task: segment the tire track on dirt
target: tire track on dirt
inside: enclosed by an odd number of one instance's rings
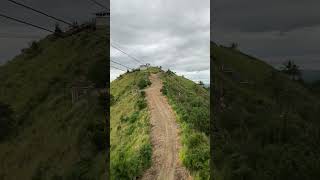
[[[181,147],[179,133],[179,129],[176,123],[176,118],[174,113],[166,98],[160,91],[163,85],[161,80],[159,76],[161,74],[151,74],[149,78],[152,83],[150,87],[146,89],[146,97],[148,102],[148,106],[150,110],[151,116],[150,122],[152,127],[151,130],[151,137],[153,148],[152,162],[152,166],[146,171],[141,180],[188,180],[192,179],[187,170],[184,168],[179,160],[179,151]]]

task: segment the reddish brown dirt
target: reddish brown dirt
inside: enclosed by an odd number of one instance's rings
[[[179,138],[179,129],[176,123],[176,118],[174,113],[166,97],[162,95],[160,91],[162,87],[162,82],[158,74],[151,74],[150,79],[152,83],[150,87],[146,89],[146,95],[148,103],[149,108],[151,113],[151,120],[150,120],[152,128],[151,135],[153,147],[152,164],[151,168],[146,171],[141,180],[188,180],[192,179],[188,172],[181,164],[179,160],[179,151],[181,146]]]

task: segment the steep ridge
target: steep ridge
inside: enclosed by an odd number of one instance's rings
[[[34,42],[19,55],[4,65],[0,67],[0,102],[12,110],[12,121],[8,127],[9,131],[5,134],[0,142],[0,179],[10,180],[23,179],[105,179],[107,174],[106,167],[106,150],[105,143],[106,135],[105,112],[106,105],[104,105],[106,94],[105,84],[108,77],[105,70],[107,55],[106,29],[97,30],[89,29],[83,29],[82,31],[63,37],[56,37],[51,35],[38,42]]]
[[[257,179],[261,180],[274,179],[316,179],[319,177],[320,163],[320,136],[319,132],[320,126],[319,116],[320,110],[319,99],[305,87],[300,83],[292,81],[285,75],[279,72],[269,65],[258,59],[247,55],[235,49],[233,49],[211,44],[211,53],[212,57],[211,62],[213,67],[214,89],[213,119],[212,130],[213,135],[212,140],[212,149],[211,154],[213,161],[211,168],[213,169],[212,176],[217,180],[242,179]]]
[[[194,179],[209,179],[209,140],[208,136],[209,130],[209,91],[203,87],[183,77],[179,77],[170,71],[165,72],[158,68],[152,67],[146,70],[136,70],[133,72],[127,72],[111,83],[111,97],[112,101],[111,112],[111,179],[155,179],[159,178],[168,179],[188,179],[189,174],[184,167],[190,171]]]

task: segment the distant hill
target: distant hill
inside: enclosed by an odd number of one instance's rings
[[[320,80],[320,70],[301,70],[303,80],[308,83],[312,83]]]
[[[0,67],[0,103],[5,105],[0,107],[1,114],[3,109],[12,109],[5,115],[11,117],[11,122],[5,122],[5,118],[0,118],[0,123],[6,125],[9,131],[2,135],[0,143],[0,178],[5,180],[30,179],[107,179],[105,142],[106,136],[105,111],[105,94],[100,94],[107,91],[104,87],[107,80],[106,67],[107,52],[106,29],[97,30],[89,29],[84,29],[79,32],[63,37],[57,37],[51,35],[37,42],[33,42],[29,48],[22,50],[21,54]]]
[[[240,52],[236,49],[227,48],[211,44],[211,60],[214,70],[211,78],[214,78],[213,107],[214,111],[212,113],[213,120],[212,129],[212,149],[211,154],[213,161],[211,168],[213,169],[212,174],[213,179],[218,180],[245,179],[251,179],[268,180],[272,179],[279,180],[286,179],[295,180],[304,179],[315,180],[320,177],[320,138],[319,134],[320,124],[319,118],[320,110],[318,95],[312,92],[300,83],[292,81],[285,75],[264,62],[258,59]]]

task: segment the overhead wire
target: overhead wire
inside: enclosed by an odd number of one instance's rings
[[[111,43],[109,44],[115,49],[116,49],[129,57],[141,65],[144,64],[142,61],[134,57],[120,48],[116,46]]]
[[[6,0],[8,1],[20,6],[21,6],[28,9],[43,15],[55,20],[71,26],[74,24],[71,23],[66,21],[59,18],[53,16],[41,11],[29,6],[23,4],[19,2],[12,0]]]
[[[121,71],[124,71],[125,73],[125,70],[119,68],[114,66],[110,65],[110,67],[117,69]]]
[[[103,8],[109,11],[110,11],[110,9],[102,4],[95,0],[88,0]]]
[[[110,61],[114,63],[124,67],[130,70],[133,69],[127,66],[117,62],[110,59]]]
[[[40,26],[27,22],[23,20],[18,19],[8,16],[4,14],[1,14],[0,12],[0,17],[1,17],[11,20],[27,25],[43,30],[51,33],[55,33],[54,31]]]

